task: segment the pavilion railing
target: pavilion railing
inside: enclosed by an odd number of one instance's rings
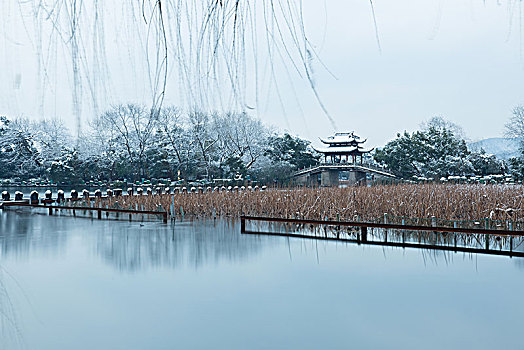
[[[323,166],[332,166],[334,167],[341,166],[339,167],[348,166],[363,167],[387,173],[389,173],[388,169],[379,165],[370,163],[368,162],[364,162],[361,164],[357,162],[358,163],[344,163],[322,162],[315,165],[306,168],[300,169],[295,173],[299,173],[306,172],[308,171]]]

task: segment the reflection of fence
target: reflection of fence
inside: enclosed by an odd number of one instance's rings
[[[511,231],[506,229],[451,227],[442,227],[407,224],[404,217],[404,224],[381,222],[349,222],[291,219],[241,216],[241,232],[248,234],[263,234],[292,237],[342,241],[361,244],[428,249],[463,252],[524,257],[524,231]],[[246,230],[246,223],[250,221],[267,224],[271,228],[271,232],[263,232],[259,230]],[[273,229],[282,230],[286,232],[275,232]],[[435,220],[431,217],[432,223],[435,224]]]
[[[106,213],[106,218],[108,218],[109,214],[113,214],[113,218],[118,219],[120,214],[127,214],[131,222],[132,220],[132,215],[149,215],[158,217],[162,217],[164,223],[167,223],[168,213],[164,211],[155,211],[137,210],[118,208],[112,208],[100,206],[98,207],[93,206],[91,207],[87,206],[45,205],[34,204],[19,202],[4,202],[2,205],[3,208],[14,207],[24,207],[46,209],[50,216],[58,212],[63,213],[63,211],[69,211],[74,216],[83,211],[91,213],[96,213],[98,219],[103,219],[102,213]]]

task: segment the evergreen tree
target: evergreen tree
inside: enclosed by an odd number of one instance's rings
[[[38,152],[34,145],[33,137],[27,130],[17,127],[5,116],[0,116],[0,177],[5,178],[22,177],[20,178],[39,177],[42,173],[42,162]]]
[[[437,178],[455,175],[481,175],[500,174],[505,171],[505,165],[494,156],[483,153],[472,153],[468,150],[465,140],[454,133],[462,134],[459,127],[440,118],[436,117],[427,122],[422,130],[411,133],[397,134],[397,138],[387,143],[385,147],[376,151],[374,157],[376,161],[387,166],[396,176],[403,178],[411,178],[415,176]]]

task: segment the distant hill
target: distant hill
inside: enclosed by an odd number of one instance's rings
[[[469,150],[474,152],[478,152],[483,149],[489,154],[494,154],[497,158],[506,160],[512,157],[515,157],[519,155],[519,149],[520,143],[518,139],[512,138],[489,138],[477,141],[468,143]]]

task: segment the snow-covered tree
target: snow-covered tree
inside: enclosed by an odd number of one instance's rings
[[[505,125],[505,132],[506,136],[520,139],[524,139],[524,106],[520,105],[515,107],[514,107],[512,111],[512,115],[509,120]]]
[[[180,109],[173,107],[166,107],[159,111],[158,127],[155,139],[155,151],[151,158],[155,161],[153,165],[155,168],[154,172],[158,177],[159,172],[155,170],[160,170],[161,173],[170,173],[172,177],[178,177],[178,171],[182,174],[187,174],[189,165],[190,149],[191,138],[187,129],[187,119]]]
[[[252,118],[246,113],[227,113],[223,114],[213,114],[213,129],[216,134],[217,143],[215,147],[220,164],[239,169],[241,168],[246,171],[252,168],[260,157],[265,154],[269,133],[268,128],[262,124],[260,120]]]
[[[40,121],[32,122],[30,126],[30,131],[34,139],[37,148],[42,158],[46,161],[51,161],[60,156],[62,151],[72,145],[73,141],[69,131],[62,120],[55,118],[45,119]]]
[[[320,157],[312,148],[309,141],[300,138],[286,133],[282,135],[274,134],[268,138],[265,155],[270,160],[258,172],[261,177],[267,180],[273,179],[279,181],[283,181],[289,177],[293,171],[311,166],[318,163]]]
[[[498,160],[494,156],[470,152],[463,137],[457,136],[455,132],[463,135],[462,128],[439,117],[432,119],[423,125],[423,130],[411,133],[397,134],[397,138],[389,142],[381,149],[377,150],[374,157],[376,161],[385,165],[396,175],[403,178],[410,178],[417,176],[437,178],[455,175],[477,175],[500,174],[505,171],[504,163]]]
[[[33,137],[28,130],[27,125],[23,122],[14,123],[4,116],[0,116],[0,178],[27,177],[35,177],[41,175],[43,169],[41,159],[35,146]]]
[[[188,133],[191,147],[190,166],[194,167],[198,176],[204,176],[208,178],[210,174],[210,169],[213,164],[214,155],[214,147],[218,140],[216,133],[212,132],[211,119],[209,115],[200,111],[194,111],[189,114],[188,120],[189,122],[188,129]]]
[[[158,119],[158,112],[148,110],[140,105],[132,104],[115,106],[94,120],[92,124],[96,129],[97,134],[109,141],[107,151],[112,152],[115,159],[124,154],[132,170],[133,177],[138,178],[146,176],[147,160],[147,153],[152,144],[157,127]]]
[[[498,159],[495,155],[491,154],[487,154],[482,148],[480,152],[471,153],[468,157],[468,159],[471,163],[477,175],[483,175],[481,176],[499,174],[505,173],[508,169],[504,161]]]

